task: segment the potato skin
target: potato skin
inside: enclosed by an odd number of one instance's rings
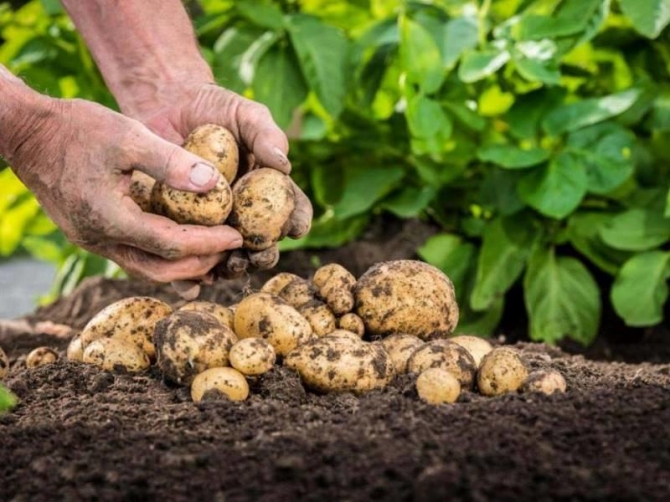
[[[232,191],[227,181],[222,176],[213,189],[206,193],[199,193],[187,192],[174,189],[162,183],[157,182],[154,186],[151,193],[151,206],[154,213],[164,216],[180,224],[190,224],[208,226],[222,225],[231,212],[233,203],[233,196]]]
[[[309,322],[315,335],[320,337],[337,330],[337,324],[335,316],[326,304],[317,300],[313,300],[297,308],[298,312]]]
[[[319,296],[324,300],[336,315],[342,315],[351,311],[354,306],[353,288],[356,282],[355,277],[341,265],[335,263],[331,263],[318,268],[313,278],[313,283],[318,289]]]
[[[157,364],[166,378],[178,384],[189,384],[197,374],[211,368],[228,366],[229,361],[229,354],[231,347],[239,340],[234,332],[227,327],[222,325],[218,320],[209,314],[195,311],[177,311],[157,323],[154,334],[154,338],[157,354]]]
[[[233,182],[237,174],[239,166],[239,149],[236,141],[233,135],[229,130],[222,126],[214,124],[205,124],[195,128],[186,139],[184,143],[183,148],[209,162],[223,175],[229,184]]]
[[[9,359],[4,351],[1,346],[0,349],[0,380],[4,379],[7,375],[9,372]]]
[[[556,370],[549,369],[535,371],[529,374],[521,386],[520,391],[525,393],[532,392],[539,392],[548,395],[555,393],[563,393],[566,391],[567,385],[565,380],[562,374]]]
[[[517,351],[509,347],[499,347],[492,351],[483,358],[477,377],[477,382],[480,393],[486,396],[495,396],[517,391],[528,376],[527,370]]]
[[[346,336],[331,335],[321,338],[315,339],[300,346],[289,354],[283,362],[286,367],[297,370],[306,386],[324,392],[336,392],[345,391],[362,392],[386,386],[393,376],[393,369],[387,353],[381,346],[367,343],[357,339]]]
[[[253,376],[261,375],[269,371],[274,367],[276,360],[276,354],[273,347],[267,340],[260,338],[245,338],[235,343],[231,348],[229,356],[231,366],[244,375]]]
[[[78,334],[73,337],[68,345],[66,353],[67,359],[71,361],[79,362],[83,362],[83,347],[80,335]]]
[[[302,306],[315,300],[316,288],[309,282],[301,278],[297,278],[289,282],[281,289],[277,295],[287,303],[297,309]]]
[[[131,182],[129,192],[131,198],[140,208],[143,212],[152,212],[151,195],[155,180],[148,175],[135,169],[131,177]]]
[[[461,391],[461,386],[458,380],[449,372],[440,368],[430,368],[421,373],[416,380],[416,387],[419,397],[424,401],[430,404],[435,404],[454,403],[458,398]]]
[[[395,370],[396,374],[403,374],[407,372],[407,365],[409,360],[412,355],[419,347],[423,346],[425,342],[419,338],[413,335],[401,334],[395,334],[385,338],[378,342],[382,345],[389,355]]]
[[[153,341],[153,333],[156,323],[161,319],[172,313],[172,308],[162,301],[149,297],[130,297],[118,301],[104,308],[89,321],[80,334],[82,345],[84,349],[93,341],[102,338],[118,338],[134,343],[140,348],[145,351],[151,360],[155,360],[155,349]]]
[[[369,334],[383,337],[393,333],[403,333],[415,335],[425,340],[447,337],[454,330],[458,322],[459,314],[453,286],[449,278],[436,268],[420,261],[408,260],[399,260],[380,263],[370,268],[357,282],[354,288],[354,293],[356,302],[355,311],[364,321],[366,330]]]
[[[361,318],[357,315],[353,313],[345,313],[338,321],[338,328],[349,331],[355,333],[361,337],[363,337],[365,333],[365,327],[363,322]]]
[[[271,278],[261,287],[260,292],[268,293],[277,296],[282,289],[288,284],[293,281],[297,279],[302,280],[300,277],[291,273],[283,272],[276,275]]]
[[[477,369],[474,360],[468,351],[459,345],[446,340],[435,340],[426,343],[415,350],[409,359],[407,365],[408,372],[419,374],[430,368],[441,368],[451,373],[459,382],[462,388],[467,389],[472,388],[475,378]]]
[[[461,346],[469,352],[473,358],[477,367],[479,367],[484,356],[493,350],[492,345],[486,340],[480,337],[468,335],[461,335],[457,336],[451,337],[448,340]]]
[[[147,370],[150,366],[150,362],[147,354],[136,345],[125,340],[114,338],[100,338],[90,343],[84,351],[82,359],[83,363],[94,365],[105,371],[121,373],[137,373]]]
[[[178,309],[178,311],[191,311],[202,312],[213,316],[223,325],[232,330],[234,329],[234,312],[227,307],[213,302],[205,301],[193,301],[185,304]]]
[[[266,339],[273,347],[277,355],[284,356],[301,344],[306,342],[314,336],[313,331],[308,321],[294,308],[289,305],[280,298],[266,293],[255,293],[242,300],[238,305],[235,312],[235,332],[241,339],[255,337]]]
[[[59,358],[57,352],[52,349],[48,347],[38,347],[29,353],[26,359],[26,368],[35,368],[37,367],[55,363]]]
[[[289,177],[276,170],[268,168],[261,168],[250,172],[238,179],[233,188],[234,205],[227,222],[242,234],[244,240],[243,247],[255,251],[262,251],[274,245],[285,233],[285,227],[295,207],[294,193]]]
[[[238,371],[232,368],[225,367],[211,368],[195,376],[191,385],[191,397],[194,402],[199,402],[203,400],[214,399],[221,396],[225,396],[232,401],[241,401],[246,399],[249,394],[249,386],[244,376]]]

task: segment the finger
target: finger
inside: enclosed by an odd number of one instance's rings
[[[262,251],[248,253],[248,258],[250,265],[259,270],[267,270],[272,268],[277,265],[280,256],[278,248],[275,244],[274,246]]]
[[[300,238],[307,234],[310,230],[313,216],[313,208],[309,199],[293,180],[291,180],[294,193],[295,207],[289,219],[289,226],[287,235],[292,238]]]
[[[256,162],[264,166],[274,168],[286,174],[290,173],[291,166],[287,156],[289,148],[288,140],[285,134],[274,121],[268,108],[247,99],[237,110],[237,119],[242,140],[254,155]]]
[[[201,287],[199,281],[183,280],[178,280],[176,281],[172,281],[171,285],[175,291],[183,300],[190,301],[196,300],[199,296]]]

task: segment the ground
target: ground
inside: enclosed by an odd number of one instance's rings
[[[6,383],[22,400],[17,410],[0,418],[0,500],[96,499],[101,500],[322,500],[670,500],[670,370],[666,352],[656,352],[656,364],[597,361],[538,344],[517,344],[531,367],[553,367],[567,378],[568,393],[550,396],[519,394],[489,399],[467,392],[454,405],[428,406],[417,399],[410,376],[397,379],[388,389],[363,394],[318,395],[305,391],[296,375],[280,368],[252,383],[252,398],[242,403],[219,401],[192,404],[186,390],[166,385],[156,373],[140,376],[114,375],[64,360],[54,365],[27,371],[22,362],[30,348],[44,344],[64,350],[68,338],[41,321],[66,322],[78,330],[100,307],[129,294],[151,294],[175,302],[168,289],[132,282],[93,280],[85,284],[74,294],[24,321],[0,328],[0,344],[10,355],[13,367]],[[422,234],[413,229],[410,236],[400,231],[385,242],[383,258],[405,257]],[[210,288],[204,296],[224,302],[235,300],[244,288],[256,287],[260,278]],[[380,258],[379,249],[359,243],[356,262],[347,263],[356,273]],[[313,261],[307,255],[294,254],[281,265],[306,274]],[[609,344],[607,349],[621,359],[640,360],[632,349]],[[338,255],[320,254],[324,260],[337,259]]]

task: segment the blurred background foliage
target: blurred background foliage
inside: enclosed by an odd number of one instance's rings
[[[289,131],[295,177],[312,199],[316,212],[313,230],[305,239],[283,242],[283,249],[336,247],[359,237],[374,217],[418,218],[435,223],[441,230],[417,251],[422,258],[444,270],[453,279],[463,313],[459,331],[488,335],[498,326],[512,287],[522,288],[531,339],[553,343],[567,336],[587,346],[596,336],[604,307],[611,305],[628,326],[651,326],[662,322],[670,272],[670,32],[670,0],[448,0],[422,1],[358,0],[194,0],[187,2],[205,55],[220,84],[268,105],[278,123]],[[56,0],[0,3],[1,62],[36,89],[53,96],[90,99],[116,107],[84,45]],[[118,268],[67,243],[9,169],[0,170],[0,256],[23,252],[57,264],[60,271],[51,296],[69,292],[83,277],[94,274],[119,275]]]

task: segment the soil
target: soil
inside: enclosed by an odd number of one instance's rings
[[[319,395],[305,389],[296,374],[280,367],[251,383],[252,396],[242,404],[221,400],[192,404],[187,390],[164,383],[156,371],[137,376],[106,373],[92,367],[65,361],[64,351],[71,333],[44,320],[79,328],[104,305],[129,295],[152,295],[178,305],[178,299],[166,288],[136,282],[93,279],[50,307],[41,309],[24,322],[0,325],[0,345],[8,352],[13,366],[5,383],[22,401],[13,412],[0,416],[0,500],[201,500],[232,501],[255,500],[440,500],[670,500],[670,359],[666,345],[655,364],[600,361],[539,344],[516,343],[531,368],[557,368],[567,379],[568,392],[554,395],[514,394],[489,399],[467,391],[454,405],[430,406],[417,399],[411,376],[398,377],[389,388],[356,396],[350,393]],[[411,257],[416,244],[431,231],[416,225],[373,236],[382,245],[360,244],[314,256],[295,252],[283,259],[280,268],[307,275],[318,261],[340,261],[359,275],[370,264],[383,259]],[[203,297],[227,303],[237,300],[245,289],[257,287],[262,277],[222,283],[203,291]],[[63,359],[53,365],[27,370],[23,361],[30,349],[44,344],[59,349]],[[611,354],[628,361],[641,358],[633,345],[605,342]],[[657,340],[668,339],[661,328]]]

